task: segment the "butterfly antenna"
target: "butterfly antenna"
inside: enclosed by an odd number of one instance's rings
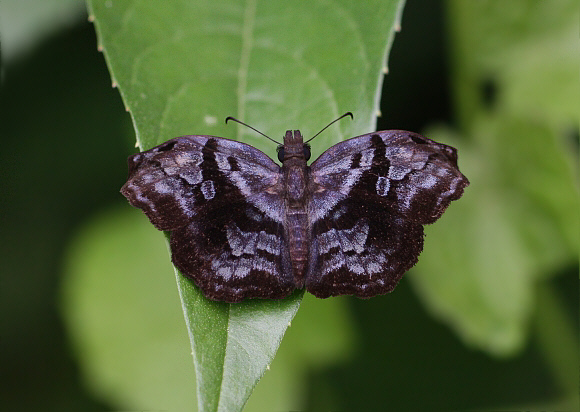
[[[316,134],[305,142],[306,143],[307,143],[312,140],[330,126],[336,122],[347,116],[350,116],[352,120],[353,119],[355,118],[351,112],[346,112],[346,113],[334,120],[326,126]]]
[[[233,117],[229,116],[225,119],[225,123],[227,124],[229,120],[231,120],[243,125],[249,128],[263,136],[270,140],[279,145],[283,145],[282,144],[273,139],[261,132],[255,128]]]

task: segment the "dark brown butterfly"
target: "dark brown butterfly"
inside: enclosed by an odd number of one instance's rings
[[[280,166],[258,149],[243,143],[219,137],[200,135],[178,137],[129,158],[129,179],[120,191],[132,205],[143,210],[157,229],[170,232],[172,260],[181,273],[192,280],[209,299],[236,302],[249,298],[282,299],[298,288],[305,288],[317,297],[351,295],[366,298],[390,292],[408,269],[416,263],[423,246],[423,225],[435,222],[451,202],[460,198],[469,181],[458,169],[456,149],[411,132],[397,130],[381,131],[358,136],[332,146],[308,167],[310,152],[299,131],[286,131],[283,144],[279,149]]]

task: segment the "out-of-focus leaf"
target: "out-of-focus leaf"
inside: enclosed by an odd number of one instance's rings
[[[577,38],[578,9],[569,2],[516,1],[508,3],[493,1],[465,2],[449,1],[452,26],[454,77],[462,139],[448,129],[434,129],[427,133],[431,138],[459,146],[459,165],[471,182],[462,200],[455,203],[436,225],[428,228],[425,249],[411,279],[431,310],[451,325],[467,342],[497,355],[514,354],[527,339],[529,319],[534,307],[534,290],[538,277],[549,276],[577,258],[580,205],[576,178],[577,157],[573,156],[573,143],[566,140],[568,130],[577,126],[580,84],[577,74],[580,61]]]
[[[453,85],[456,92],[456,108],[464,125],[476,120],[485,103],[481,93],[485,83],[489,82],[497,88],[497,110],[549,123],[554,127],[565,125],[577,127],[577,115],[580,110],[580,85],[577,68],[580,64],[580,45],[578,41],[578,21],[580,17],[577,4],[566,0],[558,0],[547,2],[540,0],[515,0],[507,3],[493,0],[470,2],[452,0],[448,2],[451,28],[451,42],[454,47],[452,58]]]
[[[85,16],[86,10],[84,0],[3,0],[0,6],[0,37],[2,41],[2,56],[3,64],[9,64],[24,55],[46,36],[66,26],[72,26]]]
[[[145,216],[133,213],[126,207],[105,213],[89,222],[71,242],[64,268],[62,312],[89,387],[97,395],[119,409],[132,410],[189,410],[195,401],[195,392],[191,390],[195,380],[188,340],[170,263],[167,259],[163,235],[152,230]]]

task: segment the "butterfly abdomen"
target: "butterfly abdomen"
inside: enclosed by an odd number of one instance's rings
[[[294,280],[298,288],[302,288],[304,284],[304,279],[308,265],[308,260],[309,252],[308,247],[310,243],[308,225],[308,218],[306,210],[302,209],[288,208],[286,216],[287,222],[287,233],[286,233]]]

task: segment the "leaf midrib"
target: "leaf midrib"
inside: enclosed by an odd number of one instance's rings
[[[245,8],[241,34],[242,40],[242,44],[240,56],[240,65],[238,71],[238,86],[237,90],[238,104],[238,118],[243,121],[246,121],[245,116],[245,99],[247,88],[247,80],[250,57],[251,50],[253,46],[253,35],[256,11],[257,0],[247,0]],[[238,140],[241,136],[241,125],[238,124]]]
[[[253,46],[253,34],[256,11],[257,0],[247,0],[245,9],[241,35],[242,39],[242,44],[240,56],[240,63],[238,71],[238,86],[237,90],[238,104],[238,118],[245,120],[245,98],[247,87],[247,79],[251,50]],[[224,361],[222,365],[222,372],[220,388],[218,398],[217,411],[221,410],[223,386],[225,379],[225,368],[228,348],[230,339],[229,326],[231,318],[231,304],[228,305],[226,342],[224,350]],[[241,136],[240,129],[241,125],[238,125],[238,140]]]
[[[231,317],[231,308],[232,304],[230,303],[228,306],[227,320],[226,331],[226,341],[224,351],[223,350],[224,356],[224,360],[222,364],[222,373],[220,387],[218,395],[218,402],[216,410],[217,411],[221,410],[220,405],[221,407],[223,396],[222,398],[222,393],[224,389],[223,387],[225,379],[225,370],[227,354],[227,349],[229,345],[230,335],[230,328],[229,328]]]

